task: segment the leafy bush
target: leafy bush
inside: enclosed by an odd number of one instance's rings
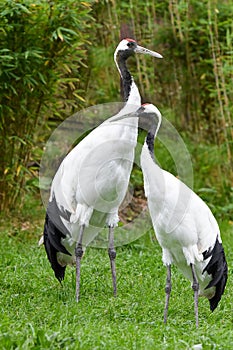
[[[58,115],[69,113],[75,105],[77,109],[84,101],[84,94],[80,82],[81,67],[85,66],[86,58],[86,51],[89,45],[87,29],[92,21],[90,14],[90,3],[82,2],[77,2],[73,0],[52,2],[53,1],[38,1],[26,0],[22,2],[9,0],[0,3],[0,22],[2,39],[0,46],[0,106],[1,120],[0,129],[1,133],[0,194],[0,208],[4,209],[13,207],[19,197],[26,175],[30,170],[28,166],[38,127],[43,128],[49,115]]]
[[[113,52],[120,38],[133,37],[142,45],[160,52],[164,56],[164,60],[156,60],[150,57],[138,56],[129,62],[130,68],[144,101],[155,103],[166,118],[172,121],[183,134],[192,154],[198,187],[195,189],[212,187],[224,195],[218,203],[225,200],[224,204],[230,202],[233,177],[232,164],[232,114],[233,84],[232,45],[233,31],[232,26],[233,6],[230,0],[180,1],[176,0],[152,1],[129,1],[124,0],[120,2],[106,0],[79,2],[73,0],[63,1],[38,1],[27,0],[23,2],[10,0],[0,3],[0,20],[2,40],[0,46],[0,81],[1,147],[2,155],[0,163],[0,208],[13,207],[27,177],[27,189],[33,188],[37,182],[26,175],[36,175],[35,162],[30,162],[31,154],[39,161],[47,134],[58,122],[78,109],[96,104],[121,100],[118,73],[113,62]],[[201,145],[209,149],[212,157],[199,157]],[[136,182],[139,187],[140,177],[136,170]],[[169,160],[167,169],[171,171]]]

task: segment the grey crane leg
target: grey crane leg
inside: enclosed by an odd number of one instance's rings
[[[76,302],[80,301],[79,300],[80,282],[80,275],[81,259],[83,255],[82,242],[83,234],[85,226],[81,224],[80,228],[79,237],[77,242],[76,243],[75,251],[76,261]]]
[[[109,246],[108,253],[109,255],[111,268],[112,276],[113,291],[115,298],[117,293],[116,278],[116,269],[115,265],[116,251],[114,247],[114,229],[113,227],[109,227]]]
[[[196,327],[198,328],[199,323],[198,318],[198,297],[199,285],[196,274],[194,269],[194,265],[192,264],[190,264],[192,272],[193,280],[193,282],[192,287],[194,291],[194,307],[196,322]]]
[[[171,265],[167,265],[167,272],[166,283],[165,290],[166,296],[165,300],[164,317],[164,323],[168,322],[167,321],[167,318],[169,302],[171,290]]]

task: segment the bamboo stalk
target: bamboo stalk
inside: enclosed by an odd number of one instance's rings
[[[230,164],[231,160],[231,151],[226,129],[226,122],[223,103],[221,91],[222,91],[221,80],[220,74],[221,59],[218,41],[218,37],[214,38],[214,33],[212,27],[212,20],[211,9],[212,11],[210,0],[208,2],[208,9],[209,31],[209,35],[210,39],[212,56],[213,60],[213,66],[217,91],[218,102],[219,106],[220,114],[222,120],[222,124],[223,134],[225,139],[227,151],[228,161]],[[215,33],[216,35],[217,27],[217,20],[215,15],[214,18]]]

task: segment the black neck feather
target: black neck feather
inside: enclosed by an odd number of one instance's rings
[[[132,85],[133,79],[126,65],[126,61],[128,57],[129,56],[120,55],[118,60],[118,64],[121,74],[122,79],[123,95],[125,103],[128,100],[130,93]]]
[[[154,128],[151,128],[148,133],[146,138],[146,142],[148,147],[149,152],[153,160],[155,160],[154,153],[154,144],[155,130],[152,129]]]

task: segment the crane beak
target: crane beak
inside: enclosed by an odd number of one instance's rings
[[[152,51],[141,46],[137,45],[136,50],[135,48],[135,53],[147,54],[152,56],[155,57],[159,58],[163,58],[164,57],[160,54],[154,51]]]
[[[113,119],[109,121],[112,122],[113,122],[122,120],[134,117],[134,118],[136,117],[138,118],[144,109],[143,107],[139,107],[139,109],[134,112],[122,115],[121,115],[117,117],[111,118]]]

